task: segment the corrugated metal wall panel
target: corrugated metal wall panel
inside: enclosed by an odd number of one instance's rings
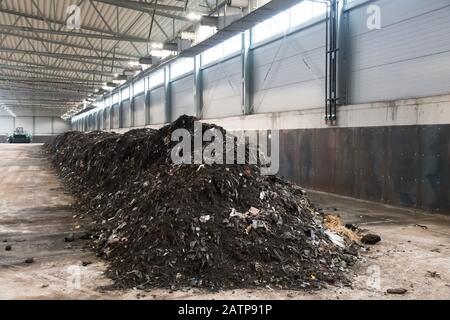
[[[0,116],[0,135],[5,135],[13,132],[14,130],[14,122],[12,117],[8,116]]]
[[[282,39],[254,49],[254,96],[253,107],[255,113],[262,113],[304,109],[323,106],[324,102],[325,42],[325,23],[321,23]]]
[[[155,89],[153,89],[150,93],[150,124],[160,124],[165,123],[165,98],[164,87],[159,87]]]
[[[240,115],[242,114],[241,107],[241,57],[239,56],[214,65],[203,70],[203,118],[215,118]]]
[[[110,107],[108,107],[104,109],[105,116],[104,125],[104,130],[109,130],[111,129],[110,112]]]
[[[88,116],[88,125],[89,131],[91,131],[95,130],[94,119],[92,114]]]
[[[55,117],[53,120],[53,128],[54,134],[60,134],[70,130],[70,128],[69,124],[65,122],[65,121],[58,117]]]
[[[116,104],[112,106],[112,113],[113,111],[112,120],[112,129],[116,129],[119,128],[119,106],[120,105]]]
[[[104,110],[100,110],[98,113],[97,118],[98,116],[98,125],[97,129],[100,130],[102,130],[104,125],[104,114],[103,116]]]
[[[134,106],[134,126],[136,127],[145,125],[145,95],[141,94],[135,97]]]
[[[349,66],[350,74],[348,80],[349,103],[352,104],[446,94],[450,92],[450,35],[450,4],[448,0],[437,0],[421,1],[399,0],[394,1],[382,0],[371,3],[381,6],[381,30],[368,30],[367,25],[366,5],[350,11],[349,15],[350,31]]]
[[[15,124],[16,128],[19,127],[23,127],[26,132],[32,133],[33,131],[33,117],[19,117],[19,116],[15,118]]]
[[[126,100],[122,102],[122,127],[127,128],[131,126],[131,105],[130,100]]]
[[[172,109],[171,116],[173,121],[177,119],[182,115],[194,115],[194,105],[193,88],[194,80],[193,75],[189,75],[178,80],[172,82],[171,87],[171,105]]]
[[[33,132],[37,135],[51,135],[52,133],[52,118],[50,117],[35,117],[35,132]]]

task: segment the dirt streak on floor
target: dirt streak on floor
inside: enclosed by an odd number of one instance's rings
[[[227,291],[213,293],[194,289],[173,292],[159,289],[146,292],[136,290],[103,292],[99,288],[111,282],[103,274],[105,264],[88,249],[84,240],[78,240],[69,243],[64,241],[65,236],[71,232],[79,233],[83,231],[70,206],[74,200],[64,188],[42,153],[40,144],[22,145],[0,144],[0,299],[221,299],[450,299],[450,217],[423,213],[319,193],[311,193],[312,200],[326,212],[340,214],[346,222],[356,223],[362,228],[378,234],[382,237],[382,241],[363,254],[357,266],[352,288],[330,287],[314,293],[272,290],[271,288]],[[388,288],[401,288],[409,290],[405,295],[392,295],[385,293]],[[24,263],[28,258],[33,258],[35,263]],[[91,262],[86,267],[82,262]],[[4,250],[11,245],[11,251]]]

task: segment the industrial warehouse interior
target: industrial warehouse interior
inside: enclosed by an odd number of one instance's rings
[[[264,300],[450,300],[450,0],[0,0],[0,300],[160,300],[241,301],[222,314],[271,316],[277,304],[254,304]],[[185,303],[174,314],[214,318],[214,310]]]

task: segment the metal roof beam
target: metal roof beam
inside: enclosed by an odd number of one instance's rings
[[[148,39],[127,35],[106,35],[89,33],[75,32],[58,30],[54,30],[38,28],[31,27],[10,25],[0,24],[0,29],[7,30],[12,30],[26,32],[42,33],[47,34],[63,35],[77,37],[98,39],[116,41],[136,42],[141,43],[147,43]]]
[[[19,49],[0,47],[0,52],[5,52],[25,54],[41,56],[46,56],[60,59],[64,59],[77,62],[88,63],[97,65],[98,64],[91,61],[85,61],[82,59],[95,60],[107,61],[120,62],[128,62],[131,60],[126,58],[108,57],[103,57],[86,55],[68,54],[49,52],[35,51]]]
[[[66,86],[67,85],[50,84],[31,82],[24,82],[24,81],[9,79],[11,80],[4,80],[0,79],[0,86],[6,86],[9,88],[25,89],[24,88],[35,90],[52,90],[56,92],[61,92],[92,93],[92,87],[88,87],[76,85]]]
[[[133,8],[141,10],[163,10],[180,12],[184,12],[186,8],[177,6],[160,4],[152,3],[140,2],[124,0],[94,0],[94,1],[113,5],[121,7]]]
[[[32,40],[49,43],[58,45],[63,46],[92,51],[92,47],[88,46],[59,41],[47,39],[38,37],[30,36],[23,34],[13,33],[15,32],[1,31],[2,35],[8,36],[12,36],[16,37],[21,38]],[[132,58],[136,59],[140,57],[124,53],[119,52],[115,52],[117,56]],[[109,54],[109,51],[99,49],[95,49],[98,53],[105,54]]]
[[[37,83],[38,82],[46,83],[65,84],[69,84],[74,85],[78,84],[82,85],[86,85],[88,81],[87,80],[83,80],[71,81],[70,79],[64,80],[50,78],[33,77],[19,76],[7,75],[1,74],[2,80],[9,80],[9,79],[27,82]]]
[[[29,62],[22,61],[18,60],[6,59],[0,57],[0,61],[3,60],[8,62],[17,63],[19,64],[0,64],[0,67],[3,66],[19,67],[24,68],[30,68],[40,70],[51,70],[60,71],[75,72],[89,74],[103,76],[107,76],[105,77],[111,76],[111,73],[94,70],[85,70],[79,69],[54,66],[50,65],[46,65]]]
[[[95,80],[89,79],[78,78],[66,76],[58,75],[53,75],[47,72],[42,72],[38,70],[34,70],[29,68],[17,67],[6,65],[4,65],[0,64],[0,67],[3,69],[19,72],[24,73],[34,74],[47,76],[48,77],[54,77],[60,79],[65,79],[79,81],[85,81],[91,83],[96,83],[100,84],[104,82],[104,81]],[[8,77],[7,73],[3,76]],[[40,70],[44,70],[46,69],[42,69]]]
[[[65,26],[67,25],[66,21],[62,20],[51,19],[51,18],[40,15],[35,15],[31,14],[4,8],[0,8],[0,13],[4,13],[35,20],[42,21],[47,23],[51,23],[56,24],[61,26]],[[84,30],[89,31],[106,34],[119,37],[125,37],[126,35],[121,33],[113,32],[109,30],[105,29],[101,29],[84,25],[81,25],[80,29]]]
[[[32,85],[42,86],[46,86],[48,87],[53,86],[59,89],[67,89],[73,91],[79,92],[79,90],[86,90],[86,92],[91,92],[95,86],[87,86],[85,82],[84,84],[79,83],[56,81],[49,80],[45,81],[41,80],[24,77],[10,77],[7,79],[1,79],[5,82],[22,83]]]
[[[183,7],[172,6],[160,4],[140,2],[120,0],[92,0],[94,1],[116,6],[137,11],[148,13],[152,13],[156,7],[156,15],[169,18],[174,19],[185,21],[190,21],[188,18],[182,15],[173,14],[165,12],[159,10],[173,11],[178,12],[185,12],[185,8]]]

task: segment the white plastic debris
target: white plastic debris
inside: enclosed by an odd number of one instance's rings
[[[210,215],[203,215],[205,216],[201,216],[200,219],[199,219],[201,223],[205,223],[209,221],[210,219]]]
[[[261,191],[260,194],[259,198],[260,196],[260,200],[264,200],[265,194],[265,192],[263,191]]]
[[[345,243],[344,238],[337,234],[331,231],[327,230],[326,229],[325,233],[334,244],[342,248],[344,248],[346,247]]]
[[[259,214],[260,212],[260,210],[254,207],[251,207],[248,211],[251,215],[255,216]]]
[[[237,209],[232,208],[229,218],[230,216],[230,218],[237,217],[241,219],[244,219],[248,217],[249,216],[245,213],[241,213],[237,211],[235,210]]]
[[[254,229],[263,228],[267,230],[268,230],[268,227],[266,222],[265,221],[257,220],[252,220],[251,228],[252,227]]]

